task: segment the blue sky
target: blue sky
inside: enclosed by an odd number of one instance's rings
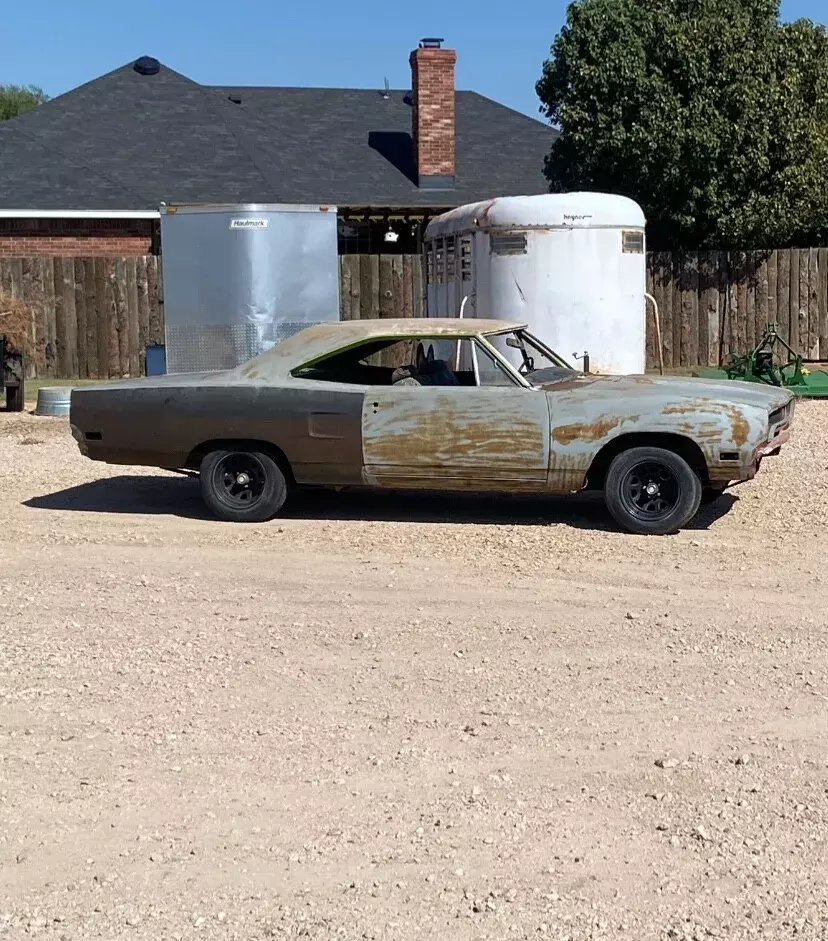
[[[440,36],[458,52],[457,87],[477,91],[536,117],[538,105],[533,88],[554,37],[564,21],[567,0],[480,0],[476,3],[421,0],[415,5],[389,0],[307,0],[303,3],[278,0],[144,0],[137,4],[118,4],[111,0],[39,0],[34,15],[27,3],[10,4],[3,14],[4,39],[0,67],[0,83],[38,83],[53,97],[146,53],[197,81],[210,84],[382,87],[385,76],[393,87],[409,87],[408,54],[422,36]],[[828,21],[827,0],[782,0],[785,20],[803,16]]]

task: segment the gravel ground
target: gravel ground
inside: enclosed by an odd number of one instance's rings
[[[85,462],[59,420],[0,414],[0,618],[0,937],[171,939],[613,939],[828,938],[828,672],[825,601],[828,506],[828,403],[799,407],[794,442],[752,482],[725,496],[678,537],[641,539],[613,532],[595,500],[507,501],[321,495],[294,504],[287,519],[263,526],[232,526],[204,518],[195,480]]]

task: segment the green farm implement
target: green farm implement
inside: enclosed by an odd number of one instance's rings
[[[711,379],[727,379],[759,383],[785,388],[802,398],[828,398],[828,370],[817,367],[810,369],[805,366],[803,360],[779,334],[777,324],[769,324],[766,329],[759,345],[743,356],[732,355],[730,363],[721,369],[711,368],[699,369],[695,376]]]

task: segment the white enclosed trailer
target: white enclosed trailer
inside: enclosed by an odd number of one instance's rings
[[[579,358],[588,353],[591,372],[640,375],[645,369],[646,282],[645,217],[639,205],[625,197],[596,193],[573,193],[499,198],[454,209],[431,220],[424,237],[427,316],[496,318],[528,323],[531,331],[565,357]]]

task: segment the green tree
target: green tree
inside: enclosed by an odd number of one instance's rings
[[[806,20],[781,26],[778,0],[576,0],[568,9],[566,24],[555,40],[537,87],[545,115],[562,130],[546,163],[551,190],[591,189],[625,194],[639,202],[647,215],[653,247],[779,247],[828,234],[828,199],[824,194],[828,170],[828,41],[825,30]]]
[[[21,86],[19,85],[5,84],[0,86],[0,120],[6,120],[17,116],[49,100],[48,95],[39,87],[32,85]]]

